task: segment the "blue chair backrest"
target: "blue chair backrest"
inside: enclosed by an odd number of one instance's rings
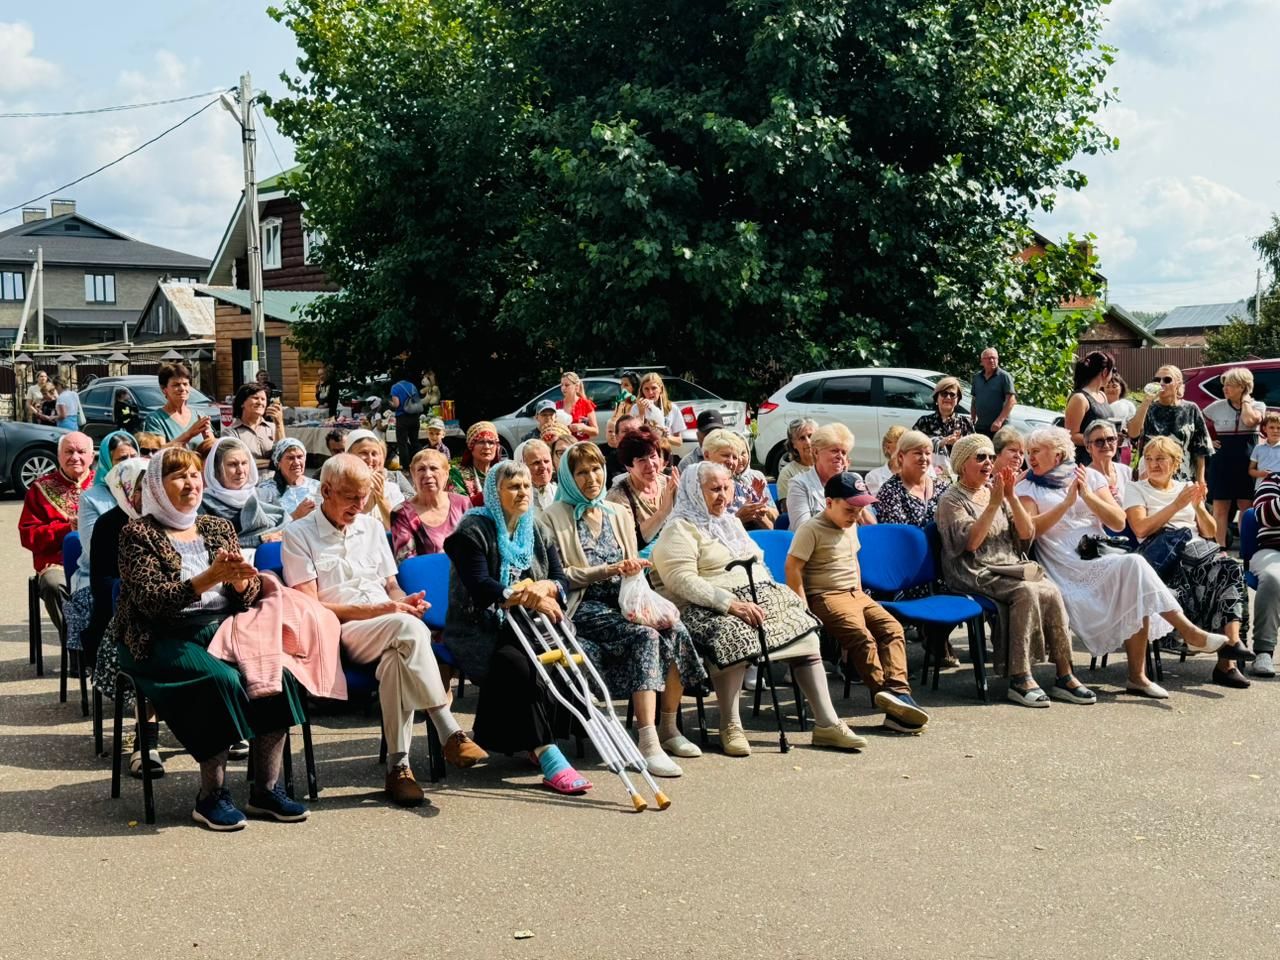
[[[903,591],[919,585],[932,583],[936,579],[935,562],[926,530],[911,525],[893,524],[875,524],[858,527],[858,535],[860,543],[859,564],[864,589],[892,597]]]
[[[69,589],[74,572],[77,568],[82,551],[82,542],[78,532],[72,531],[65,536],[62,547],[62,561],[66,582]]]
[[[784,512],[779,514],[774,523],[773,529],[779,531],[788,531],[790,528],[790,515]]]
[[[786,584],[785,568],[786,558],[793,536],[790,530],[750,530],[749,535],[763,551],[765,563],[777,583]]]
[[[282,544],[278,541],[272,541],[261,544],[254,552],[254,561],[256,568],[261,572],[273,572],[283,577]]]
[[[769,483],[767,486],[768,492],[774,503],[776,504],[779,498],[778,489],[778,483]]]
[[[425,590],[425,599],[430,605],[423,618],[425,623],[433,630],[443,630],[448,608],[450,562],[447,555],[440,553],[409,558],[399,567],[398,580],[402,590],[407,594]]]
[[[1247,569],[1249,561],[1257,549],[1257,540],[1259,528],[1255,509],[1251,507],[1243,512],[1240,517],[1239,523],[1240,543],[1239,547],[1241,559]]]

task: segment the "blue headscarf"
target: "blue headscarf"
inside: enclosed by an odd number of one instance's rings
[[[123,438],[135,451],[135,457],[138,446],[137,442],[132,434],[124,430],[116,430],[107,434],[100,443],[98,454],[98,462],[93,486],[100,487],[105,491],[109,492],[106,481],[107,474],[112,469],[111,450],[112,441],[116,438]]]
[[[607,489],[607,483],[602,484],[601,490],[595,499],[589,499],[581,492],[573,475],[573,471],[570,465],[570,455],[574,449],[591,441],[581,441],[569,447],[561,457],[557,473],[557,488],[555,500],[569,504],[573,507],[575,521],[581,518],[585,510],[597,508],[612,511],[613,507],[604,500]]]
[[[532,563],[534,550],[535,532],[532,508],[525,512],[517,523],[514,533],[509,532],[498,489],[499,475],[506,475],[506,471],[497,469],[501,464],[496,462],[486,475],[484,490],[484,506],[467,510],[467,515],[487,516],[494,522],[501,561],[500,579],[505,586],[511,586]]]

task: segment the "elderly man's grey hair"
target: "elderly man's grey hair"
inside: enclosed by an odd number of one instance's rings
[[[512,459],[517,462],[522,463],[526,463],[526,458],[529,453],[538,453],[545,452],[549,457],[551,453],[550,447],[540,439],[533,438],[524,441],[515,448]]]
[[[357,456],[347,453],[339,453],[326,460],[321,468],[320,479],[321,483],[336,486],[351,484],[364,486],[372,484],[372,475],[368,466]]]

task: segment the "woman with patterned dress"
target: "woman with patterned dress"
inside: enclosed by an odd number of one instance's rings
[[[936,463],[948,470],[950,450],[960,438],[973,433],[975,429],[973,420],[970,416],[956,412],[962,392],[960,381],[953,377],[944,377],[937,382],[933,391],[934,411],[919,418],[912,428],[933,439]]]
[[[1147,385],[1143,400],[1128,424],[1129,437],[1144,447],[1153,437],[1168,436],[1181,448],[1182,453],[1174,480],[1204,483],[1207,461],[1214,451],[1203,414],[1195,404],[1182,398],[1183,390],[1183,374],[1177,366],[1165,365],[1156,370],[1152,383]],[[1135,466],[1134,478],[1139,477]]]
[[[612,696],[633,698],[640,748],[652,773],[658,776],[677,777],[683,772],[670,755],[685,758],[701,756],[699,748],[680,734],[676,722],[684,687],[701,687],[707,678],[685,626],[678,622],[664,630],[626,620],[618,602],[623,577],[642,576],[650,561],[639,559],[634,537],[634,523],[626,507],[605,501],[605,469],[603,456],[593,442],[575,443],[560,461],[556,500],[539,518],[545,539],[557,546],[570,587],[566,610],[585,653],[600,672]],[[661,694],[661,723],[655,712]]]

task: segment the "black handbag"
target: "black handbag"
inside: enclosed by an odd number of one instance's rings
[[[1144,557],[1161,578],[1165,579],[1171,573],[1181,554],[1183,547],[1195,537],[1191,529],[1166,527],[1141,542],[1137,552]]]
[[[1082,559],[1090,560],[1105,556],[1127,554],[1133,551],[1133,544],[1127,538],[1092,534],[1087,534],[1082,536],[1077,545],[1076,551]]]

